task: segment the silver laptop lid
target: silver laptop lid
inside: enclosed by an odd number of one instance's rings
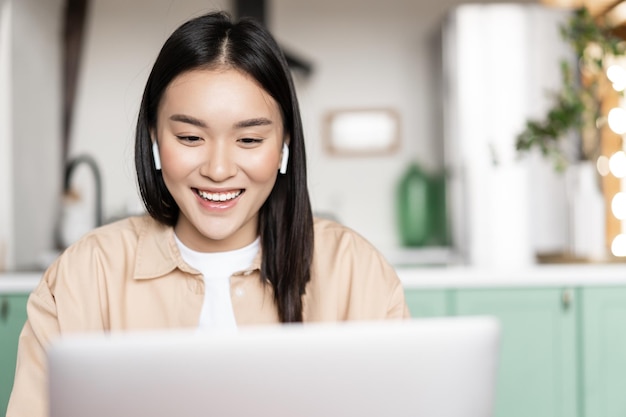
[[[405,321],[355,322],[243,328],[234,334],[201,334],[183,331],[143,332],[106,335],[76,335],[59,340],[49,348],[49,382],[52,417],[128,417],[217,416],[332,417],[337,416],[382,417],[486,417],[492,414],[495,388],[499,341],[499,326],[496,319],[488,317],[415,319]]]

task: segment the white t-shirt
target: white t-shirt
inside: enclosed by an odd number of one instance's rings
[[[198,252],[186,247],[176,236],[176,242],[185,262],[202,273],[204,277],[205,291],[203,304],[199,320],[199,330],[233,330],[237,328],[232,305],[230,291],[230,277],[236,272],[249,268],[258,252],[260,244],[259,238],[247,246],[233,251],[209,253]]]

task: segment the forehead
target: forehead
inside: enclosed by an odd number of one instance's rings
[[[224,117],[266,117],[274,119],[278,122],[282,120],[278,104],[260,85],[255,79],[239,69],[197,69],[185,72],[174,78],[167,87],[165,91],[159,107],[159,113],[182,112],[187,112],[198,117],[205,115],[214,118],[217,112]]]

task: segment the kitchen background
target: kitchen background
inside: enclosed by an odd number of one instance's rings
[[[294,72],[303,114],[309,164],[309,183],[314,209],[318,214],[331,216],[360,232],[396,263],[437,263],[453,261],[508,265],[533,263],[536,251],[561,251],[568,243],[563,178],[557,177],[544,161],[532,157],[524,172],[534,172],[528,180],[505,168],[516,164],[510,148],[503,152],[504,172],[487,167],[489,177],[473,175],[458,157],[461,139],[464,132],[444,109],[458,109],[445,90],[444,73],[450,77],[446,82],[479,87],[480,79],[455,77],[466,68],[481,72],[471,61],[472,53],[455,47],[445,49],[444,29],[454,20],[453,12],[462,0],[423,1],[405,0],[272,0],[267,2],[267,24],[284,48],[312,65],[312,73]],[[0,0],[0,270],[40,269],[54,256],[56,227],[64,226],[63,240],[70,242],[95,225],[94,214],[99,188],[89,163],[77,165],[71,179],[78,196],[63,199],[62,139],[62,29],[64,0]],[[105,222],[142,211],[135,183],[132,157],[134,126],[141,93],[149,70],[163,42],[175,27],[190,17],[213,8],[235,11],[234,0],[91,0],[89,7],[70,134],[69,157],[87,154],[96,162],[101,179],[102,218]],[[526,42],[521,50],[513,43],[487,53],[478,49],[487,62],[528,63],[539,85],[530,86],[526,72],[492,79],[503,84],[489,91],[497,99],[512,98],[509,114],[516,111],[537,115],[548,105],[545,90],[559,82],[557,57],[566,52],[559,40],[557,24],[564,12],[554,9],[538,24],[539,5],[532,0],[507,4],[525,6],[517,42]],[[412,161],[428,173],[438,174],[445,168],[450,180],[449,220],[451,224],[452,248],[430,247],[409,251],[402,247],[396,221],[397,186]],[[394,152],[365,156],[332,155],[325,149],[324,122],[330,111],[365,108],[391,109],[399,116],[400,144]],[[473,201],[491,201],[496,194],[506,204],[501,210],[473,204],[466,195],[477,192]],[[496,111],[503,105],[493,105],[494,114],[488,118],[496,133],[507,113]],[[463,105],[478,108],[489,104],[479,92],[476,102]],[[487,195],[493,175],[506,178]],[[514,105],[528,87],[533,92],[522,105]],[[498,39],[498,26],[494,26],[486,39]],[[483,217],[468,216],[466,212],[483,213]],[[476,154],[475,161],[484,162],[483,156]],[[443,51],[452,51],[446,62]],[[524,78],[527,84],[520,84],[516,76]]]
[[[311,74],[295,70],[307,141],[312,199],[316,213],[334,217],[366,236],[395,263],[412,317],[492,315],[501,320],[503,328],[494,417],[623,417],[626,413],[626,332],[626,257],[607,259],[594,251],[602,244],[608,207],[596,191],[567,196],[572,175],[557,175],[550,163],[534,153],[520,160],[514,150],[514,139],[528,117],[542,117],[550,105],[549,92],[560,86],[558,60],[573,61],[570,49],[564,47],[557,30],[568,12],[534,2],[468,3],[462,0],[267,0],[267,23],[286,51],[312,65]],[[65,0],[0,0],[0,416],[5,409],[12,384],[19,334],[26,319],[27,296],[41,280],[41,270],[56,254],[56,235],[64,246],[95,225],[97,190],[101,189],[103,222],[141,212],[132,163],[134,123],[144,81],[163,41],[182,21],[212,8],[235,9],[237,0],[90,0],[70,133],[69,158],[87,155],[70,173],[75,195],[63,197],[63,60],[62,31]],[[423,185],[423,175],[406,176],[412,161],[428,174],[446,173],[448,196],[446,218],[451,241],[439,240],[417,248],[405,248],[396,224],[398,184]],[[324,130],[329,112],[372,108],[389,110],[398,117],[399,144],[390,151],[368,156],[329,154]],[[539,253],[576,253],[593,262],[557,257],[540,265]],[[420,193],[407,211],[423,215]],[[616,3],[612,0],[587,2],[596,8]],[[417,215],[404,225],[423,225],[424,217]],[[626,220],[621,220],[621,234],[626,238]],[[626,191],[626,175],[623,171],[621,190]]]

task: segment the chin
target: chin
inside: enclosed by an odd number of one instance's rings
[[[213,229],[209,230],[200,231],[200,234],[207,240],[213,242],[223,242],[225,243],[231,240],[236,239],[237,230],[217,230]]]

